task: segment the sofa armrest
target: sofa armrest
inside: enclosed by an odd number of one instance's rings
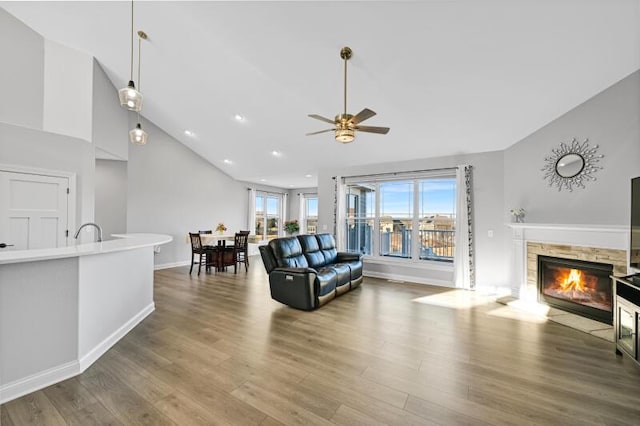
[[[362,261],[363,257],[363,255],[359,253],[343,252],[338,252],[337,255],[337,262],[361,261]]]
[[[295,308],[306,310],[314,310],[317,306],[317,296],[319,289],[316,288],[316,270],[312,268],[281,268],[274,269],[269,275],[271,297],[275,300]]]

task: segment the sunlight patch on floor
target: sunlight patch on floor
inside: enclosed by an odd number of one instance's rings
[[[418,303],[444,307],[455,309],[467,309],[491,303],[495,301],[495,295],[489,295],[479,292],[460,289],[456,289],[441,293],[417,298],[412,300],[413,302]]]
[[[540,324],[548,321],[547,315],[549,311],[549,307],[540,304],[536,302],[525,301],[516,299],[507,303],[503,306],[486,313],[489,315],[499,317]]]

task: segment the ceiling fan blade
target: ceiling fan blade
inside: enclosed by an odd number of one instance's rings
[[[386,134],[389,132],[390,128],[386,127],[370,126],[354,126],[355,130],[361,131],[364,132],[382,134]]]
[[[326,122],[331,124],[335,124],[335,121],[325,117],[315,114],[309,114],[308,116],[315,119]]]
[[[323,130],[310,133],[307,133],[306,136],[314,135],[328,132],[333,131],[335,131],[335,129],[325,129],[327,130]]]
[[[376,115],[376,112],[373,111],[367,108],[365,108],[357,114],[350,120],[353,124],[357,124],[372,117]]]

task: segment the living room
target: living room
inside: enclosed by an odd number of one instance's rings
[[[563,1],[552,4],[536,2],[355,2],[219,3],[135,2],[135,30],[145,30],[148,40],[135,38],[131,52],[131,2],[38,3],[6,2],[0,3],[0,94],[0,165],[72,173],[76,180],[70,235],[83,223],[98,222],[106,234],[159,233],[173,238],[154,254],[156,310],[85,372],[58,385],[0,405],[3,425],[43,421],[28,410],[28,400],[48,414],[43,423],[67,422],[91,406],[96,417],[126,424],[139,422],[126,414],[128,405],[94,384],[120,367],[132,378],[123,394],[145,400],[143,409],[170,423],[213,423],[212,412],[231,423],[263,422],[429,424],[572,423],[606,423],[635,424],[640,413],[628,395],[638,390],[638,369],[625,357],[616,357],[612,341],[544,320],[534,312],[495,305],[495,299],[505,295],[527,301],[527,240],[593,246],[628,251],[631,179],[640,175],[640,38],[638,1]],[[187,232],[214,228],[220,222],[235,233],[256,223],[255,193],[277,195],[279,221],[303,219],[302,194],[317,196],[317,232],[334,234],[339,250],[350,248],[344,230],[349,208],[341,201],[350,184],[397,176],[412,180],[445,169],[454,181],[461,166],[471,166],[470,233],[465,235],[471,249],[473,281],[457,281],[456,262],[422,260],[416,236],[409,257],[380,256],[381,231],[374,231],[364,262],[364,283],[311,313],[292,309],[270,299],[268,277],[258,256],[252,256],[249,272],[189,275],[190,246],[185,239]],[[354,114],[366,106],[378,112],[364,124],[391,127],[388,135],[358,133],[353,143],[339,144],[331,133],[304,136],[325,126],[307,114],[331,117],[343,108],[344,68],[348,66],[348,111]],[[346,359],[325,377],[305,363],[304,343],[329,345],[330,333],[314,327],[342,322],[358,324],[336,332],[344,346],[337,351]],[[573,140],[594,177],[569,190],[542,170]],[[567,396],[568,411],[547,407],[536,414],[524,408],[524,393],[545,403],[545,379],[558,386],[548,394],[556,396],[583,385],[593,404],[580,415],[581,403]],[[206,390],[170,392],[182,373],[195,383],[198,370],[214,382],[215,393],[238,416],[225,417]],[[134,373],[143,366],[144,344],[155,351],[171,340],[178,343],[153,362],[183,360],[154,377]],[[562,348],[552,355],[551,372],[526,377],[510,398],[507,385],[529,361],[537,368],[549,358],[539,353],[550,346]],[[145,98],[140,115],[122,109],[116,95],[131,75]],[[570,378],[554,369],[576,359],[575,344],[585,348],[594,361],[586,362],[589,377]],[[268,349],[246,339],[273,340],[290,351],[274,356],[274,378],[255,352]],[[320,392],[338,392],[335,383],[355,388],[362,401],[326,401]],[[148,135],[147,145],[130,144],[127,135],[139,122]],[[59,399],[65,391],[81,400],[81,409]],[[189,346],[215,359],[209,368],[200,356],[189,352]],[[524,209],[524,223],[515,223],[510,210]],[[414,338],[443,344],[431,352]],[[291,392],[275,397],[274,391],[269,379]],[[196,330],[187,328],[190,309],[198,317]],[[342,61],[340,48],[351,46],[354,57]],[[473,319],[488,337],[488,342],[474,334]],[[597,398],[594,384],[605,381],[605,395]],[[220,363],[230,376],[213,378]],[[278,326],[294,326],[290,341]],[[424,389],[425,371],[437,380]],[[141,382],[150,382],[159,395],[151,395]],[[382,213],[365,218],[379,224]],[[435,395],[439,385],[450,398]],[[610,369],[599,376],[598,362]],[[81,240],[91,241],[93,233],[82,233]],[[468,340],[453,339],[458,329]],[[479,374],[482,390],[473,389]],[[411,232],[419,232],[417,215]]]

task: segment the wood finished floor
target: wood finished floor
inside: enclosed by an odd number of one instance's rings
[[[98,424],[131,425],[298,424],[379,425],[640,425],[640,368],[614,354],[613,344],[555,323],[535,323],[506,311],[504,306],[436,287],[394,283],[368,278],[360,289],[345,294],[314,313],[297,311],[270,300],[267,277],[258,258],[248,272],[189,275],[186,267],[158,271],[155,275],[155,311],[83,374],[0,406],[0,425],[87,425]]]

